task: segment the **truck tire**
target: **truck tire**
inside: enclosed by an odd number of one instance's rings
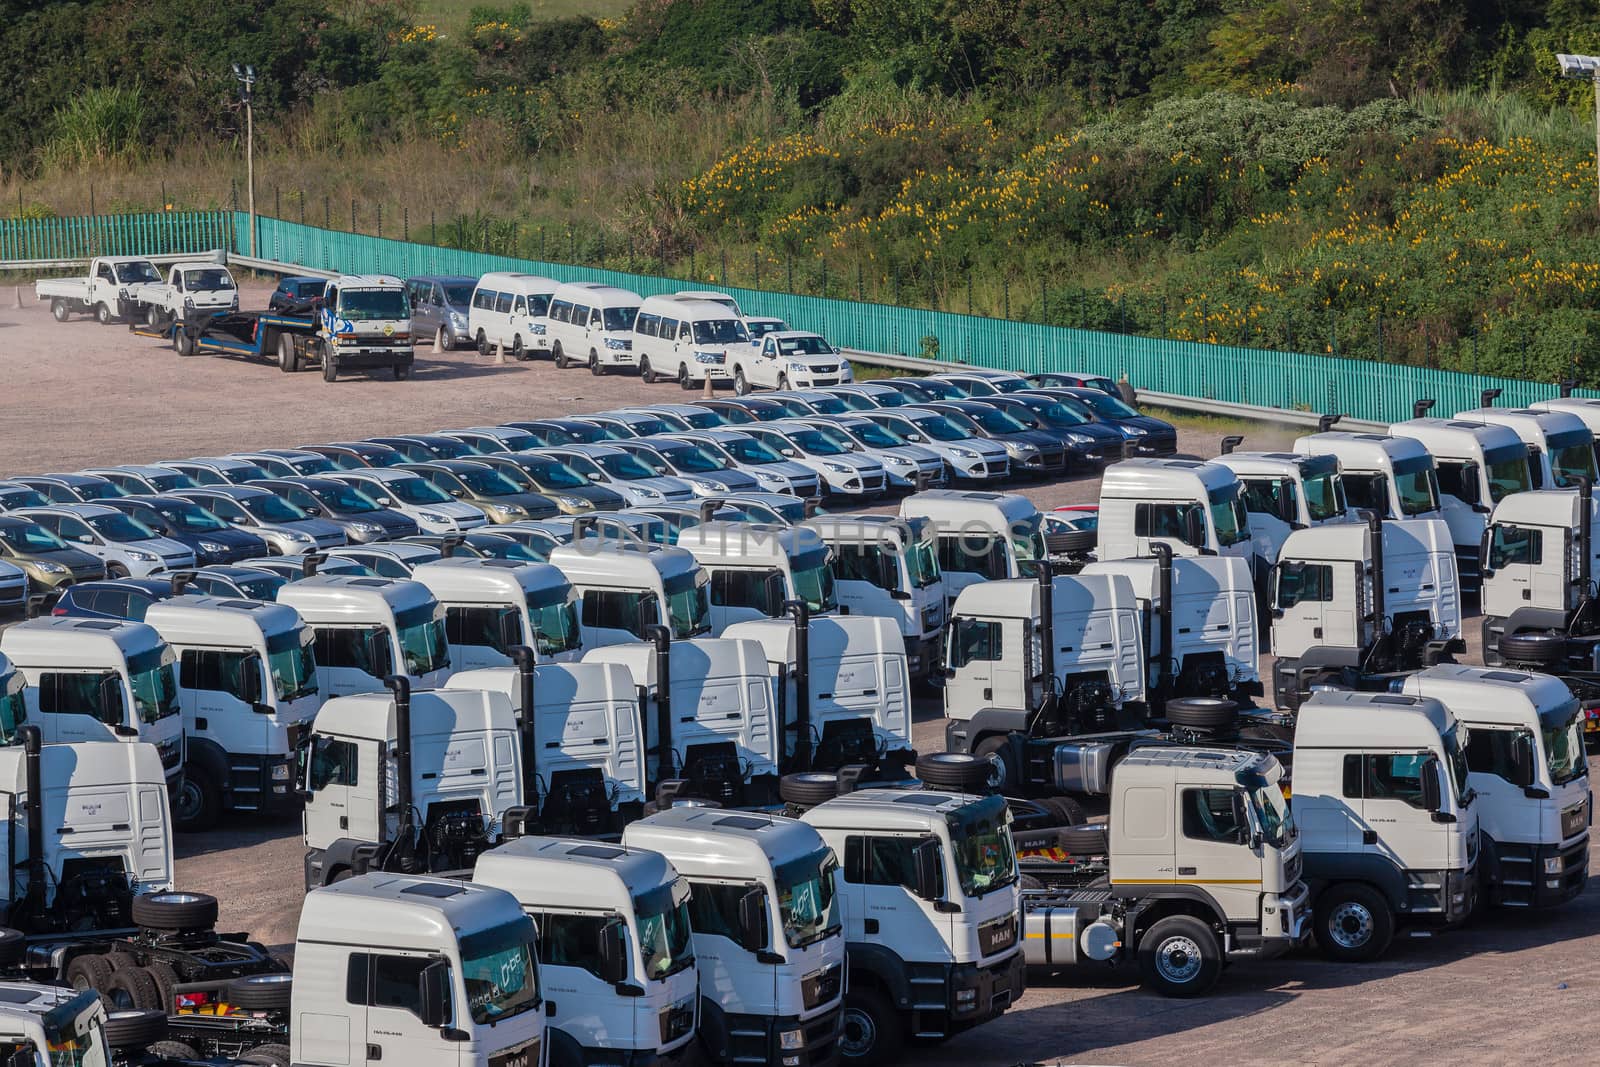
[[[1087,825],[1088,819],[1087,813],[1080,803],[1071,797],[1061,796],[1037,798],[1034,802],[1052,816],[1058,827],[1074,827]]]
[[[155,978],[148,970],[137,965],[119,967],[115,970],[103,992],[118,1009],[134,1009],[144,1011],[161,1011],[164,1016],[167,1011],[163,1008],[160,987]]]
[[[1330,887],[1319,896],[1316,904],[1314,932],[1318,947],[1327,958],[1341,962],[1368,962],[1383,955],[1393,937],[1394,921],[1387,902],[1381,894],[1369,886],[1357,883],[1342,883]]]
[[[205,930],[215,926],[218,914],[217,898],[206,894],[169,891],[133,896],[131,904],[131,916],[135,925],[149,930],[170,931]]]
[[[331,346],[324,344],[322,348],[322,376],[324,381],[331,383],[336,381],[339,373],[337,354],[332,351]]]
[[[109,325],[114,317],[112,310],[106,302],[101,302],[96,305],[95,312],[96,321],[102,325]]]
[[[1143,935],[1138,948],[1140,968],[1146,987],[1168,997],[1193,997],[1203,995],[1214,986],[1221,972],[1224,960],[1215,935],[1204,922],[1190,915],[1173,915],[1158,921]]]
[[[292,989],[292,975],[287,973],[254,975],[229,981],[227,988],[227,996],[230,1003],[242,1008],[267,1011],[287,1010],[290,1005]]]
[[[155,980],[160,991],[161,1000],[160,1008],[170,1014],[176,1011],[176,1004],[175,1000],[178,977],[173,967],[163,962],[154,961],[145,968]]]
[[[144,1049],[166,1038],[168,1031],[168,1021],[166,1013],[152,1010],[117,1010],[108,1013],[104,1026],[107,1042],[114,1050],[135,1049]]]
[[[657,374],[652,370],[649,358],[648,356],[641,356],[639,367],[639,374],[642,381],[647,384],[655,384],[658,379]]]
[[[1051,554],[1070,555],[1085,553],[1097,547],[1098,533],[1092,530],[1068,530],[1063,532],[1045,535],[1046,548]]]
[[[588,361],[588,367],[592,375],[597,377],[602,376],[606,373],[606,369],[601,362],[597,350],[591,349]]]
[[[180,324],[174,333],[174,347],[179,357],[189,357],[195,355],[197,347],[195,340],[186,327]]]
[[[12,928],[0,927],[0,966],[9,966],[21,960],[25,953],[25,935],[21,932]]]
[[[570,365],[560,341],[553,342],[552,353],[553,362],[558,369],[565,369]]]
[[[278,345],[278,363],[281,371],[288,373],[298,372],[301,368],[301,360],[300,355],[296,348],[292,335],[286,333],[279,336]]]
[[[680,364],[677,377],[677,383],[682,391],[693,391],[694,387],[693,383],[689,375],[687,364]]]
[[[289,1047],[281,1044],[264,1044],[256,1047],[243,1054],[238,1061],[243,1064],[264,1065],[264,1067],[290,1067],[291,1055]]]
[[[846,995],[842,1014],[839,1044],[841,1062],[862,1067],[899,1061],[905,1038],[901,1014],[883,993],[874,988],[852,989]]]
[[[67,301],[62,298],[52,298],[50,310],[53,318],[58,322],[66,322],[70,315],[70,307]]]
[[[1566,659],[1566,639],[1560,634],[1548,631],[1525,631],[1501,636],[1498,643],[1498,652],[1503,659],[1511,663],[1550,667],[1562,664]]]
[[[1108,853],[1109,826],[1102,824],[1091,824],[1059,828],[1055,833],[1056,846],[1071,854],[1081,856],[1104,855]]]
[[[778,781],[778,792],[781,800],[798,807],[809,808],[823,803],[838,795],[838,782],[836,774],[811,771],[783,775]]]
[[[154,305],[145,305],[145,325],[152,329],[157,329],[162,326],[164,318],[163,313]]]
[[[981,792],[985,790],[992,766],[989,759],[962,753],[940,752],[918,756],[915,766],[916,776],[928,785],[963,792]]]
[[[181,832],[196,833],[211,829],[219,818],[222,806],[221,788],[209,769],[198,761],[185,769],[177,786],[173,792],[171,806],[174,828]]]
[[[1014,764],[1014,753],[1008,737],[1000,735],[983,739],[973,750],[974,757],[988,762],[988,775],[985,783],[988,789],[1001,792],[1014,790],[1020,784],[1020,776]]]
[[[1164,716],[1172,725],[1203,729],[1217,729],[1231,725],[1238,717],[1237,705],[1233,701],[1212,697],[1184,697],[1170,699],[1165,703]]]
[[[188,1044],[178,1041],[168,1039],[154,1042],[147,1046],[146,1051],[152,1055],[165,1060],[194,1060],[199,1059],[199,1052]]]
[[[64,972],[66,984],[80,991],[89,990],[101,991],[107,988],[113,973],[111,962],[103,955],[92,953],[77,956],[69,962]]]

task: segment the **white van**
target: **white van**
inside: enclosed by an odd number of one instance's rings
[[[547,312],[551,297],[560,287],[560,283],[550,278],[524,273],[497,272],[482,275],[472,295],[467,328],[481,355],[488,355],[496,345],[503,345],[518,361],[532,358],[532,350],[545,347],[536,343],[534,321]]]
[[[635,329],[635,347],[639,350],[641,375],[648,383],[663,379],[675,380],[687,390],[707,379],[729,381],[734,358],[750,347],[748,331],[741,316],[722,303],[678,297],[650,297],[641,306]]]
[[[623,289],[590,282],[565,283],[553,293],[547,313],[535,323],[535,332],[542,345],[547,345],[558,367],[564,368],[574,363],[584,363],[597,377],[611,367],[634,366],[636,358],[633,341],[633,326],[643,298],[639,294]]]
[[[719,291],[703,291],[687,290],[674,293],[672,297],[681,300],[713,302],[721,305],[732,311],[734,315],[743,318],[744,314],[737,301],[729,294]]]

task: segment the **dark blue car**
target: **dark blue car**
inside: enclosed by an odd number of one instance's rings
[[[1034,391],[1025,391],[1005,395],[983,398],[988,402],[1005,410],[1030,428],[1053,433],[1060,437],[1069,451],[1071,470],[1090,469],[1119,460],[1122,456],[1123,434],[1116,428],[1096,421],[1073,404],[1056,397]]]
[[[312,303],[323,295],[326,279],[317,277],[303,276],[290,276],[282,279],[269,298],[269,310],[301,314],[310,312]]]
[[[1073,388],[1052,391],[1071,397],[1091,411],[1097,421],[1116,428],[1133,444],[1137,455],[1171,455],[1177,452],[1176,429],[1172,424],[1140,413],[1121,399],[1095,388]]]
[[[198,566],[232,563],[268,554],[268,545],[261,537],[228,524],[194,501],[170,495],[142,495],[117,498],[102,502],[121,511],[162,535],[177,541],[194,551]]]
[[[64,591],[52,609],[51,615],[141,621],[151,605],[174,595],[172,578],[132,578],[118,580],[85,582],[70,586]]]

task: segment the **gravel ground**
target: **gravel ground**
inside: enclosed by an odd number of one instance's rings
[[[1172,1001],[1142,993],[1128,970],[1088,973],[1034,987],[1006,1016],[937,1048],[917,1050],[919,1062],[957,1065],[1034,1062],[1203,1063],[1539,1062],[1548,1065],[1594,1063],[1594,1050],[1578,1034],[1591,992],[1600,993],[1592,962],[1600,943],[1600,896],[1592,890],[1552,914],[1492,913],[1469,928],[1429,938],[1400,938],[1384,961],[1363,967],[1333,965],[1305,951],[1271,963],[1231,968],[1214,994],[1198,1001]],[[578,370],[557,371],[547,362],[499,365],[474,353],[419,354],[413,381],[354,378],[327,385],[314,373],[283,375],[275,366],[219,357],[179,358],[170,347],[80,318],[60,326],[24,290],[20,309],[6,293],[0,312],[0,470],[13,473],[71,470],[92,464],[144,461],[597,410],[642,401],[684,399],[671,385],[645,387],[632,377],[594,378]],[[272,946],[292,946],[301,897],[302,861],[298,822],[244,822],[221,832],[179,838],[178,884],[220,897],[224,928],[246,929]],[[1097,481],[1083,478],[1025,488],[1041,508],[1096,499]],[[928,752],[942,747],[943,722],[935,705],[918,713],[917,746]],[[1195,455],[1215,455],[1223,430],[1184,430],[1179,448]],[[1267,428],[1251,435],[1245,447],[1281,447],[1294,432]],[[264,304],[267,286],[246,286],[246,305]]]

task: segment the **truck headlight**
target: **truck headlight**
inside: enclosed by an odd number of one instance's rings
[[[292,770],[291,764],[283,763],[272,766],[271,777],[273,781],[286,781],[291,778]]]
[[[789,1051],[795,1051],[804,1048],[804,1031],[798,1028],[779,1032],[780,1050]]]
[[[1560,856],[1548,857],[1543,860],[1543,869],[1545,874],[1550,875],[1558,875],[1562,873],[1564,868],[1564,859]]]
[[[970,1008],[976,1004],[977,992],[975,989],[958,989],[955,994],[955,1003],[958,1008]]]
[[[547,324],[534,322],[530,326],[530,333],[536,336],[543,336],[547,334]]]

